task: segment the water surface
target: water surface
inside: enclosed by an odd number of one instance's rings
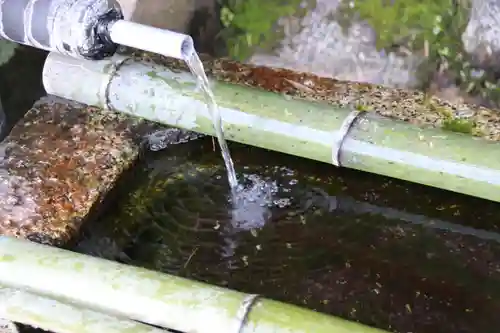
[[[230,144],[238,178],[245,184],[242,206],[233,204],[228,186],[225,168],[218,152],[213,150],[211,138],[203,139],[146,156],[141,169],[137,168],[132,175],[136,185],[128,195],[120,195],[101,218],[88,225],[77,247],[79,251],[210,283],[291,303],[395,332],[449,333],[466,332],[495,332],[500,322],[500,244],[498,204],[452,193],[327,165],[237,144]],[[132,183],[129,179],[126,186],[130,189]]]

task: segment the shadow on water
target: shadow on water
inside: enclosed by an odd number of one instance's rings
[[[231,204],[225,172],[218,152],[213,152],[211,140],[207,138],[144,157],[143,168],[134,173],[135,185],[126,184],[129,193],[116,199],[100,219],[88,224],[82,238],[76,247],[79,251],[243,291],[295,304],[396,332],[495,332],[500,322],[500,244],[498,204],[452,193],[349,170],[236,144],[230,145],[239,177],[245,184],[244,203]]]

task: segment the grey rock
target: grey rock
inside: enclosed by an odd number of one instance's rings
[[[322,76],[345,80],[399,87],[413,87],[419,84],[414,74],[420,59],[413,55],[401,56],[391,52],[379,52],[375,46],[375,31],[364,22],[354,22],[346,34],[334,17],[342,0],[317,0],[315,8],[307,13],[302,19],[294,18],[283,18],[278,23],[283,28],[285,35],[276,54],[256,54],[249,60],[253,64],[284,68],[310,72]]]
[[[466,52],[480,56],[489,56],[500,53],[500,0],[473,0],[468,24],[465,31],[462,36],[462,41]]]

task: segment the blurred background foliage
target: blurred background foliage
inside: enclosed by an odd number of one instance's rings
[[[472,4],[471,0],[365,0],[357,0],[349,2],[344,1],[340,12],[346,28],[353,19],[360,19],[365,21],[373,28],[377,35],[377,47],[386,50],[396,49],[422,55],[422,61],[418,74],[423,89],[427,89],[438,76],[446,72],[447,80],[463,89],[466,93],[479,96],[486,100],[498,103],[499,98],[496,74],[487,72],[481,69],[482,64],[466,53],[462,41],[462,35],[468,23]]]
[[[363,21],[370,25],[376,33],[376,47],[383,51],[417,55],[421,61],[417,74],[422,89],[427,90],[436,80],[445,79],[449,85],[455,85],[470,96],[478,96],[498,107],[500,99],[499,69],[488,66],[488,59],[479,59],[465,53],[461,37],[468,23],[472,0],[345,0],[340,2],[340,6],[332,20],[336,20],[344,29],[348,29],[353,22]],[[303,17],[309,9],[316,6],[316,0],[218,0],[220,10],[219,17],[223,27],[218,36],[224,43],[229,56],[240,61],[246,61],[258,51],[271,51],[278,46],[284,35],[277,20],[288,17]],[[8,41],[0,40],[0,66],[6,64],[14,55],[17,45]]]
[[[471,96],[479,96],[497,106],[500,99],[500,92],[497,72],[492,71],[464,51],[462,35],[467,25],[472,4],[470,0],[355,0],[341,2],[334,19],[347,30],[353,22],[366,21],[376,33],[376,45],[378,49],[392,52],[417,54],[422,60],[418,70],[417,76],[421,84],[421,89],[427,90],[433,82],[445,76],[448,83],[455,85]],[[270,50],[278,44],[282,36],[277,24],[278,19],[289,16],[303,16],[311,6],[315,6],[315,1],[292,0],[288,1],[272,0],[219,0],[221,4],[220,18],[224,28],[220,34],[225,42],[230,57],[244,62],[258,50]]]
[[[307,10],[307,6],[301,6],[302,0],[224,0],[219,0],[221,3],[221,11],[220,16],[222,24],[224,28],[221,32],[221,37],[225,40],[229,56],[235,59],[242,61],[248,58],[258,49],[270,49],[279,40],[283,32],[279,30],[276,23],[280,18],[288,16],[304,14]]]
[[[434,53],[447,57],[451,47],[456,49],[456,45],[450,44],[459,44],[462,32],[467,24],[470,5],[469,1],[445,0],[357,0],[342,2],[339,11],[346,20],[346,25],[354,20],[365,20],[377,33],[377,47],[381,49],[393,47],[395,45],[407,47],[412,50],[421,50],[428,44]]]

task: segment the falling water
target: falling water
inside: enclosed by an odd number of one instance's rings
[[[204,67],[197,53],[193,52],[190,56],[186,57],[185,61],[191,72],[197,80],[198,85],[204,95],[209,111],[211,115],[214,128],[227,171],[228,181],[232,191],[233,192],[238,188],[238,182],[233,163],[228,146],[223,133],[222,121],[219,108],[209,84],[208,78],[207,78]]]
[[[204,67],[197,53],[193,52],[191,56],[186,57],[185,61],[191,72],[196,78],[199,87],[204,94],[207,106],[211,115],[213,124],[227,172],[228,181],[230,186],[230,200],[232,208],[232,224],[227,228],[230,234],[238,230],[242,224],[252,224],[259,223],[258,210],[256,210],[256,203],[254,202],[256,197],[260,198],[259,204],[262,204],[262,200],[268,197],[268,190],[269,184],[265,184],[261,181],[257,182],[251,181],[252,184],[248,187],[238,183],[233,161],[226,141],[224,137],[221,116],[207,77],[205,71]]]

